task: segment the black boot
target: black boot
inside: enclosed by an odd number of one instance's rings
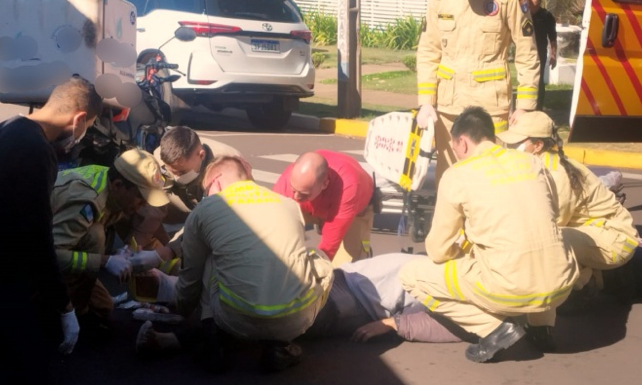
[[[523,328],[510,319],[506,319],[503,323],[488,335],[480,340],[477,344],[471,344],[466,350],[466,358],[475,362],[485,362],[493,358],[496,353],[511,346],[521,339],[526,333]]]
[[[302,356],[302,350],[300,346],[293,343],[274,341],[268,341],[264,343],[264,350],[261,359],[261,367],[264,372],[275,372],[284,370],[301,362]]]
[[[550,352],[556,351],[556,344],[553,337],[553,326],[534,326],[526,325],[525,330],[528,338],[540,351],[545,353]]]

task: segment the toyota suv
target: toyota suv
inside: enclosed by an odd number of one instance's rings
[[[170,85],[166,85],[164,99],[175,110],[180,107],[202,105],[215,111],[228,107],[244,109],[251,123],[259,129],[276,130],[286,125],[293,111],[298,108],[298,99],[313,96],[315,73],[311,58],[311,32],[304,23],[299,10],[292,0],[129,0],[137,7],[137,40],[138,62],[141,66],[155,55],[161,55],[167,62],[180,65],[178,71],[186,75]],[[189,43],[172,38],[174,32],[179,26],[189,27],[196,32],[197,38]]]

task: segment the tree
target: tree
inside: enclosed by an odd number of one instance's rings
[[[545,6],[555,17],[558,23],[578,25],[582,23],[581,22],[585,4],[585,0],[547,0]]]

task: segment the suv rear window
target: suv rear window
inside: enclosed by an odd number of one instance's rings
[[[204,0],[127,0],[134,4],[137,10],[137,16],[143,16],[154,10],[158,9],[169,10],[202,14],[205,7]]]
[[[255,20],[263,20],[276,22],[293,23],[298,23],[302,21],[301,15],[297,6],[290,0],[206,0],[206,5],[207,13],[212,16],[240,19]]]

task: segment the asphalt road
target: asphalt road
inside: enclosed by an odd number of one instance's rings
[[[615,383],[622,384],[637,383],[642,373],[639,357],[642,352],[642,304],[622,305],[603,295],[588,312],[580,316],[558,317],[556,331],[557,353],[543,355],[526,344],[512,356],[501,357],[501,363],[477,364],[467,361],[464,356],[465,343],[441,344],[403,343],[392,338],[359,345],[338,338],[320,341],[301,341],[305,356],[304,362],[286,372],[270,375],[260,375],[257,364],[258,350],[254,344],[242,344],[235,355],[235,364],[229,373],[219,376],[209,375],[196,366],[189,354],[177,354],[153,360],[139,360],[134,353],[134,340],[140,322],[134,321],[128,311],[116,310],[112,320],[112,337],[107,343],[96,345],[81,339],[74,354],[58,364],[62,372],[60,384],[174,384],[178,383],[203,384],[209,383],[226,384],[262,383],[267,384],[536,384],[592,384]],[[322,148],[345,152],[362,162],[363,140],[318,133],[310,129],[305,118],[300,118],[284,133],[269,133],[253,132],[241,113],[225,116],[195,115],[186,123],[198,130],[204,142],[215,139],[239,149],[254,167],[254,176],[259,183],[270,186],[289,162],[302,152]],[[642,228],[642,174],[625,169],[626,177],[627,206],[632,212],[639,230]],[[400,251],[401,247],[414,246],[417,253],[424,250],[422,244],[411,244],[406,237],[399,237],[393,233],[375,233],[371,242],[376,254]],[[390,214],[376,219],[375,227],[396,229],[399,215]],[[310,230],[308,243],[315,244],[318,237]]]

